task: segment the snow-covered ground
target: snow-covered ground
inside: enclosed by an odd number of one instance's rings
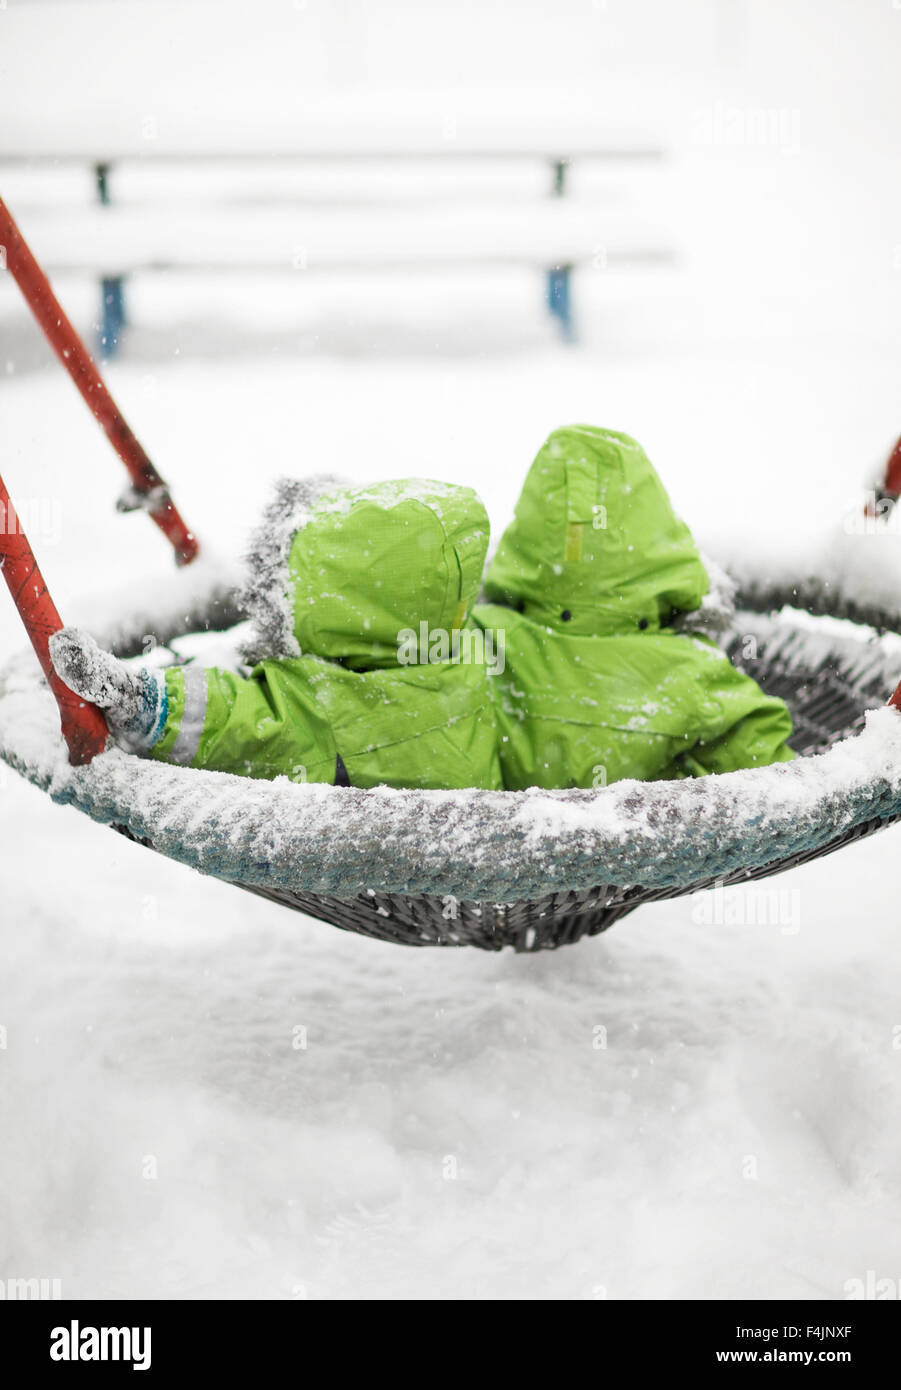
[[[0,1278],[59,1277],[65,1296],[325,1298],[841,1298],[851,1279],[901,1278],[901,992],[896,829],[777,880],[773,925],[743,924],[766,890],[645,907],[602,938],[539,957],[399,949],[337,932],[160,859],[47,800],[0,764],[0,1088]],[[684,161],[674,203],[686,252],[679,271],[585,274],[575,283],[582,345],[559,346],[542,308],[539,278],[524,271],[279,279],[145,278],[131,288],[132,329],[108,381],[204,542],[237,553],[276,473],[332,468],[370,479],[412,472],[476,484],[498,529],[509,516],[523,472],[549,429],[579,419],[634,432],[649,449],[683,514],[722,555],[802,553],[810,530],[835,525],[901,427],[899,319],[901,218],[882,83],[873,81],[872,138],[835,146],[827,137],[831,65],[807,50],[820,96],[802,107],[803,161],[772,151],[705,149]],[[49,584],[66,618],[99,593],[110,606],[136,575],[169,576],[164,542],[144,518],[113,515],[122,470],[7,283],[0,283],[0,468],[27,521]],[[90,335],[95,289],[68,279],[59,288],[78,325]],[[0,653],[23,644],[14,613],[0,593]],[[865,130],[866,65],[857,63],[858,87],[838,90]],[[778,64],[801,67],[800,49],[787,40]],[[885,35],[872,48],[890,65]]]

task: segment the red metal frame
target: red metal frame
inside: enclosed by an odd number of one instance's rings
[[[868,515],[878,515],[875,504],[880,498],[888,499],[896,504],[901,496],[901,438],[899,438],[889,455],[885,467],[882,484],[868,501],[865,510]],[[901,714],[901,682],[900,682],[887,703]]]
[[[901,438],[899,438],[889,455],[884,469],[882,481],[869,495],[864,508],[865,516],[876,517],[882,515],[884,502],[896,503],[901,497]]]
[[[901,438],[899,438],[889,456],[886,466],[883,487],[885,493],[894,498],[901,497]]]
[[[86,347],[60,305],[45,275],[32,254],[7,207],[0,198],[0,245],[5,251],[6,265],[16,281],[41,328],[93,414],[102,427],[130,475],[135,492],[147,498],[146,509],[153,520],[174,547],[177,565],[187,565],[197,556],[199,548],[197,539],[188,528],[171,500],[165,483],[118,409]]]
[[[108,729],[104,715],[97,707],[80,699],[59,678],[52,665],[49,649],[49,637],[64,625],[49,593],[28,540],[20,526],[18,517],[4,482],[0,476],[0,567],[49,685],[59,707],[62,733],[69,750],[69,761],[75,765],[86,765],[107,745]]]

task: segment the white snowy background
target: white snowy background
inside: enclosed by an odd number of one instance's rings
[[[602,938],[537,958],[395,948],[340,933],[173,865],[60,808],[0,766],[0,1095],[0,1278],[59,1277],[66,1296],[324,1298],[838,1298],[853,1278],[901,1278],[901,966],[897,829],[780,879],[782,925],[715,924],[698,898],[645,907]],[[0,10],[0,162],[0,188],[25,230],[74,225],[93,197],[88,169],[43,158],[109,140],[138,145],[148,116],[159,140],[290,144],[286,122],[356,148],[368,126],[423,140],[428,125],[548,135],[575,110],[591,135],[650,129],[673,153],[665,167],[622,184],[637,222],[661,230],[678,255],[671,267],[576,272],[577,347],[561,345],[543,307],[540,273],[525,267],[408,272],[145,274],[129,284],[130,329],[107,380],[203,541],[237,554],[275,473],[333,468],[367,479],[414,472],[476,484],[500,528],[531,458],[550,428],[579,419],[627,430],[643,440],[687,520],[727,558],[753,548],[782,564],[814,526],[834,524],[901,431],[901,183],[901,7],[896,0],[630,0],[414,5],[411,0],[232,3],[9,3]],[[64,617],[100,592],[112,606],[125,583],[170,575],[164,543],[144,518],[113,515],[122,470],[10,284],[0,273],[0,463]],[[263,227],[274,188],[314,220],[343,214],[351,240],[388,211],[408,231],[425,204],[432,236],[463,207],[484,220],[529,217],[548,184],[544,167],[438,170],[427,161],[406,170],[370,163],[332,176],[245,168],[120,170],[123,204],[166,211],[170,235],[198,251],[211,208],[256,207]],[[60,276],[62,302],[93,344],[97,291],[89,276]],[[575,166],[573,199],[605,198],[604,175]],[[742,138],[742,112],[776,112],[768,141]],[[23,645],[15,614],[0,593],[0,652]]]

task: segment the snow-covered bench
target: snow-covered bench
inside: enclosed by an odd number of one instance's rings
[[[47,170],[47,192],[18,213],[24,231],[50,272],[94,273],[103,284],[102,347],[107,355],[116,348],[124,321],[125,278],[145,271],[345,271],[501,264],[535,266],[546,275],[548,303],[565,336],[572,337],[571,271],[585,264],[596,268],[671,258],[670,230],[662,224],[665,115],[614,82],[544,86],[539,92],[491,83],[460,88],[354,85],[318,86],[299,81],[223,91],[201,73],[157,84],[152,66],[132,83],[102,84],[61,112],[21,73],[0,132],[0,190],[16,163],[40,180]],[[68,204],[58,194],[68,166],[77,191]],[[109,16],[105,5],[95,19],[101,36]],[[149,19],[145,42],[162,41]]]
[[[578,266],[605,267],[667,260],[672,252],[654,214],[636,215],[625,198],[565,197],[573,164],[600,165],[611,172],[610,188],[622,189],[639,166],[651,173],[664,163],[664,151],[653,144],[624,141],[610,146],[407,140],[374,148],[370,140],[349,145],[345,131],[343,147],[326,137],[321,147],[227,152],[214,144],[170,152],[163,147],[84,146],[57,154],[39,147],[26,156],[31,167],[47,162],[81,165],[92,171],[96,193],[93,203],[36,202],[21,221],[34,250],[50,274],[73,273],[96,275],[102,288],[101,351],[108,357],[116,351],[125,321],[125,282],[130,275],[154,271],[318,272],[504,265],[534,266],[546,276],[548,306],[566,339],[574,337],[570,274]],[[492,197],[454,196],[454,170],[478,171],[479,187],[491,186],[491,169],[501,177],[516,165],[527,167],[534,196]],[[263,175],[264,190],[248,200],[241,197],[242,177]],[[363,180],[365,206],[348,194],[357,175]],[[313,197],[297,195],[305,180],[312,181]],[[0,152],[0,179],[10,154]],[[422,169],[428,172],[428,187],[423,192]]]
[[[674,95],[658,76],[595,61],[612,37],[604,5],[590,6],[576,72],[558,54],[566,28],[537,11],[515,15],[499,0],[464,18],[447,11],[434,23],[425,6],[291,3],[263,6],[259,16],[235,0],[210,5],[82,2],[69,5],[10,5],[2,17],[4,101],[0,135],[0,191],[50,267],[89,270],[103,277],[106,346],[113,348],[121,324],[122,276],[150,269],[343,269],[486,263],[535,264],[547,272],[551,307],[566,332],[571,331],[570,266],[661,256],[670,249],[669,229],[661,230],[664,132],[673,132]],[[18,197],[4,161],[26,162],[54,188],[43,201]],[[75,219],[57,189],[68,176],[76,185],[73,204],[88,198],[102,204],[89,219]],[[207,196],[219,176],[232,179],[229,196]],[[644,20],[636,16],[632,26],[638,41]]]

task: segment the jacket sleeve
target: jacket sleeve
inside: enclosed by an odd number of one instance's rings
[[[315,699],[301,661],[262,661],[247,678],[226,670],[189,665],[166,671],[167,716],[162,733],[152,750],[152,757],[167,762],[264,779],[285,775],[296,781],[335,782],[336,750],[331,730]]]
[[[793,728],[790,711],[783,700],[764,693],[752,678],[734,666],[725,655],[714,648],[700,673],[704,688],[704,708],[711,712],[704,731],[693,747],[682,753],[676,761],[684,775],[697,776],[765,766],[794,759],[795,753],[787,743]],[[706,638],[695,638],[696,643],[714,647]]]

